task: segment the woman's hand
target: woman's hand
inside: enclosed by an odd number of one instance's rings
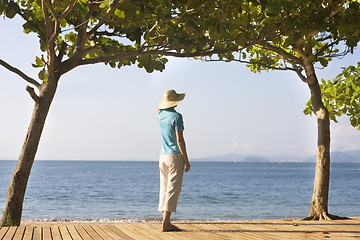
[[[187,162],[189,161],[185,162],[185,172],[188,172],[190,170],[191,166],[189,162]]]

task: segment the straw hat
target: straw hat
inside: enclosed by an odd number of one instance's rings
[[[164,94],[162,99],[161,100],[159,105],[159,109],[165,109],[177,106],[184,98],[185,97],[185,93],[178,94],[175,90],[167,90]]]

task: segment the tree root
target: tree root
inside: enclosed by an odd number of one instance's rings
[[[312,215],[310,215],[300,220],[308,221],[317,220],[321,221],[326,220],[343,220],[350,219],[347,217],[341,217],[336,215],[332,215],[328,213],[324,212],[321,213]]]

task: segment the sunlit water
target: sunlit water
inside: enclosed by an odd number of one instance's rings
[[[159,219],[161,215],[157,210],[159,182],[159,172],[157,162],[115,161],[35,161],[30,177],[24,202],[23,219],[27,220],[34,219],[44,220],[55,219],[75,219],[104,221],[109,220],[128,220],[132,221],[145,220],[150,221]],[[192,167],[190,173],[185,173],[182,191],[178,203],[178,212],[172,216],[179,220],[231,220],[300,218],[308,215],[312,194],[315,167],[315,163],[252,163],[230,162],[192,162]],[[360,216],[360,164],[352,163],[331,164],[331,176],[329,198],[329,212],[336,215],[347,216]],[[7,189],[16,161],[0,161],[0,209],[4,209]]]

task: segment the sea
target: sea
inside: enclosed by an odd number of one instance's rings
[[[63,221],[110,221],[143,222],[160,221],[161,213],[157,211],[159,184],[159,171],[157,162],[147,161],[35,161],[31,173],[27,187],[23,208],[22,220]],[[199,162],[193,161],[190,172],[184,174],[183,187],[179,198],[177,212],[171,216],[175,221],[211,221],[266,220],[292,218],[302,218],[308,215],[312,198],[315,169],[315,163],[273,162],[250,163],[244,162]],[[331,163],[329,199],[329,213],[341,216],[360,216],[360,163]],[[17,161],[2,160],[0,164],[0,211],[5,208],[7,188]]]

